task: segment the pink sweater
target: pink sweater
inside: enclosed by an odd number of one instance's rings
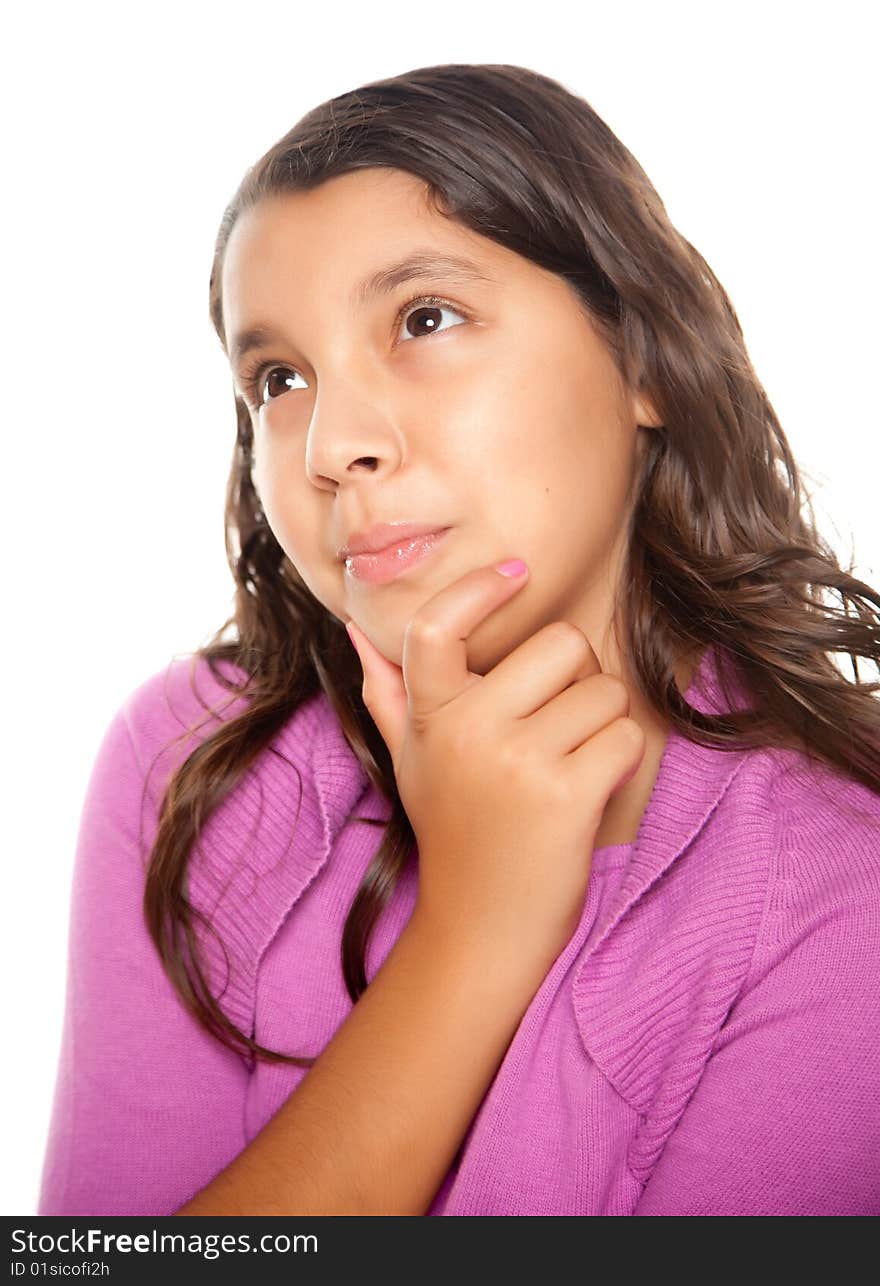
[[[597,849],[580,924],[531,1002],[429,1212],[438,1215],[862,1215],[880,1214],[880,796],[789,751],[724,752],[703,748],[672,734],[635,844]],[[146,680],[124,703],[105,732],[85,798],[74,867],[65,1024],[38,1211],[42,1215],[167,1215],[179,1208],[246,1147],[307,1073],[302,1068],[247,1062],[208,1035],[185,1010],[162,970],[142,918],[145,849],[155,835],[158,800],[168,775],[207,732],[167,745],[206,712],[190,691],[191,658],[183,658]],[[218,948],[210,951],[212,985],[230,1019],[273,1049],[316,1056],[352,1009],[340,971],[339,946],[345,915],[382,837],[352,814],[387,819],[389,805],[371,788],[322,693],[299,709],[238,787],[210,820],[191,864],[190,899],[211,918],[230,954],[229,985]],[[410,868],[378,922],[366,962],[372,979],[412,912],[417,876]],[[721,710],[717,653],[707,651],[687,694],[701,709]],[[199,695],[221,709],[230,698],[199,659],[195,670]],[[140,793],[150,772],[143,819]]]

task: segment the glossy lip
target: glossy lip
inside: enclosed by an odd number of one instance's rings
[[[345,561],[349,556],[370,553],[377,553],[392,546],[398,545],[409,538],[433,533],[445,529],[443,524],[420,523],[407,521],[376,524],[365,531],[352,533],[347,544],[337,551],[337,556],[340,561]]]
[[[345,559],[345,571],[354,578],[372,584],[382,585],[391,582],[422,561],[441,544],[451,528],[447,527],[407,538],[374,553],[355,554]]]

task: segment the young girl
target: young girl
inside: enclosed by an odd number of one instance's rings
[[[706,261],[674,228],[642,168],[587,103],[550,78],[513,65],[440,65],[365,86],[312,110],[250,169],[222,219],[210,284],[211,317],[233,372],[238,431],[225,511],[236,611],[206,647],[146,680],[119,709],[98,752],[83,811],[73,886],[66,1018],[39,1214],[815,1215],[880,1213],[880,707],[856,659],[880,660],[880,595],[844,571],[806,517],[797,464],[750,361],[733,306]],[[853,682],[833,662],[834,653],[851,656]]]

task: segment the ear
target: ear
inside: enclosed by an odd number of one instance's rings
[[[651,428],[662,427],[662,419],[649,399],[643,395],[634,392],[631,396],[631,405],[634,422],[639,427]]]

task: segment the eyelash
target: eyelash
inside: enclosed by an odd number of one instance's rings
[[[243,368],[240,375],[241,388],[246,400],[251,407],[258,410],[264,404],[259,397],[263,382],[272,369],[288,369],[300,374],[294,367],[276,363],[267,363],[256,360],[250,365]],[[418,296],[407,301],[398,312],[394,324],[395,335],[405,315],[417,306],[438,306],[447,308],[468,320],[470,316],[457,305],[446,299],[432,295],[430,296]],[[412,337],[416,339],[427,339],[433,336],[429,335]]]

